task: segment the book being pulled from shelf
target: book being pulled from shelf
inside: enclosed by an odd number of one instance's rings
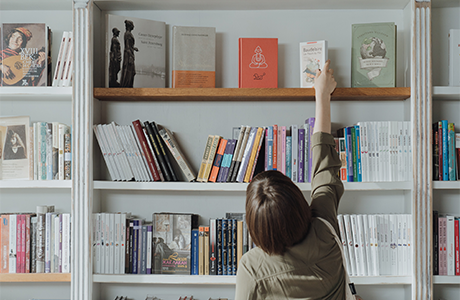
[[[452,181],[459,180],[460,170],[459,164],[460,158],[460,133],[455,133],[455,124],[451,123],[447,120],[440,120],[432,124],[432,142],[433,164],[433,180],[446,181]]]
[[[54,211],[54,206],[37,206],[35,213],[0,213],[0,260],[1,264],[0,269],[0,273],[70,273],[70,256],[71,252],[70,245],[71,221],[69,213],[58,213]]]
[[[311,88],[314,84],[314,80],[316,76],[316,70],[321,69],[324,65],[328,58],[327,40],[320,40],[318,41],[314,41],[304,42],[300,43],[300,76],[301,80],[300,87],[305,88]]]
[[[436,209],[433,213],[433,275],[460,276],[460,247],[459,228],[460,216],[451,213],[441,214]]]
[[[139,120],[134,120],[131,125],[118,125],[113,122],[109,124],[99,124],[94,126],[95,135],[98,142],[110,176],[113,181],[130,181],[132,180],[145,182],[150,181],[178,181],[180,178],[173,162],[175,162],[183,175],[186,181],[191,181],[195,180],[196,176],[173,134],[170,130],[154,122],[145,121],[143,125]]]
[[[66,87],[71,86],[71,82],[73,74],[73,69],[74,65],[73,60],[73,33],[70,31],[64,31],[61,40],[58,56],[54,73],[53,79],[52,86],[57,87]]]
[[[0,62],[3,71],[0,70],[0,86],[47,86],[51,85],[51,31],[45,23],[3,23],[0,31],[4,35],[0,44]]]
[[[358,214],[346,215],[338,214],[338,219],[341,239],[348,272],[350,276],[375,276],[384,275],[407,276],[412,273],[412,216],[408,214],[372,214],[368,215]]]

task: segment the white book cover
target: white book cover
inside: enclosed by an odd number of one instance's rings
[[[100,265],[99,270],[100,270],[99,274],[106,274],[105,267],[106,254],[106,250],[107,246],[106,247],[107,239],[105,227],[106,225],[106,220],[105,213],[100,213],[100,231],[101,241],[100,260]]]
[[[110,230],[111,225],[110,220],[110,214],[105,212],[104,217],[104,230],[105,244],[105,248],[104,261],[105,259],[104,268],[104,274],[111,274],[110,271],[111,259],[110,261],[111,256],[110,255],[110,241],[111,243]],[[113,259],[113,254],[112,257]]]
[[[396,181],[404,181],[404,171],[403,169],[404,165],[403,144],[403,122],[398,120],[397,125],[397,169],[396,173],[397,177]]]
[[[114,267],[113,270],[113,274],[120,274],[120,267],[121,267],[119,258],[121,254],[120,252],[121,248],[121,242],[120,244],[121,238],[121,215],[122,214],[118,213],[114,215],[114,230],[115,234],[114,243],[114,252],[113,257],[114,255],[113,262]]]
[[[152,229],[152,225],[148,225],[147,230],[147,238],[145,242],[146,244],[146,268],[148,271],[147,275],[148,274],[151,274],[152,264],[152,236],[153,234]]]
[[[52,213],[48,212],[45,216],[45,273],[50,273],[51,267],[51,246],[52,226]]]
[[[9,273],[16,273],[17,243],[17,216],[16,214],[13,214],[9,215],[9,252],[8,250],[9,256]]]
[[[391,275],[398,275],[398,228],[397,215],[393,214],[392,214],[390,215],[389,216],[389,225],[390,249],[389,247],[390,255]]]
[[[407,241],[407,267],[407,274],[412,274],[412,266],[413,262],[412,253],[412,231],[413,233],[412,226],[412,215],[408,214],[407,216],[406,214],[407,226],[407,233],[406,237]]]
[[[378,215],[376,216],[377,224],[378,243],[379,255],[379,275],[387,275],[386,272],[387,266],[387,262],[385,262],[384,254],[385,250],[385,245],[384,247],[385,241],[385,237],[384,230],[385,224],[383,215]]]
[[[368,161],[367,140],[367,129],[365,125],[365,122],[358,122],[357,125],[359,126],[360,136],[360,141],[359,139],[360,145],[361,156],[362,178],[362,182],[368,182],[369,180],[369,168]]]
[[[105,87],[146,87],[150,88],[157,87],[165,87],[166,77],[166,22],[107,14],[106,17],[106,24],[105,71]]]
[[[344,215],[344,220],[346,236],[348,245],[349,253],[349,258],[351,269],[349,270],[350,276],[356,276],[358,275],[357,266],[357,262],[355,254],[355,244],[353,238],[352,224],[350,215]]]
[[[449,61],[449,86],[460,86],[460,29],[450,29],[448,38],[449,40],[449,55],[448,53]]]
[[[345,223],[343,214],[340,214],[337,216],[338,220],[340,233],[340,237],[341,237],[344,254],[345,259],[347,268],[347,270],[350,274],[351,270],[351,265],[350,261],[349,248],[347,240]]]
[[[71,86],[71,82],[73,70],[73,44],[74,40],[72,32],[69,32],[69,37],[67,41],[68,44],[67,49],[65,60],[63,66],[64,68],[62,74],[61,79],[59,82],[59,86],[64,87],[66,87]]]
[[[120,180],[120,176],[118,170],[115,166],[113,153],[111,151],[106,141],[105,135],[102,130],[102,125],[100,124],[93,127],[95,135],[97,139],[104,159],[111,178],[114,181]]]
[[[362,263],[362,271],[365,277],[366,276],[367,276],[371,273],[369,273],[367,256],[366,247],[365,231],[364,226],[363,215],[359,214],[360,215],[356,215],[356,224],[358,231],[358,241],[359,247],[358,249],[360,253],[360,259]]]
[[[368,144],[369,166],[369,181],[372,182],[376,182],[377,172],[376,167],[375,140],[375,135],[373,122],[366,122],[368,140]]]
[[[384,237],[384,241],[383,245],[384,247],[384,253],[383,251],[384,257],[385,271],[385,275],[391,275],[391,256],[390,250],[391,242],[391,231],[390,216],[386,213],[383,217],[384,222],[383,227],[384,233],[383,231]]]
[[[140,144],[139,138],[135,132],[135,131],[132,124],[130,126],[129,124],[129,129],[136,142],[136,146],[139,152],[140,157],[144,167],[145,168],[147,173],[148,173],[148,181],[154,181],[153,178],[153,176],[149,167],[148,168],[147,159],[141,147],[141,142]]]
[[[107,124],[107,129],[109,130],[109,134],[113,139],[113,144],[116,150],[119,154],[120,162],[123,168],[126,178],[126,180],[130,180],[134,177],[132,169],[132,166],[129,164],[126,151],[122,144],[121,140],[116,129],[117,125],[113,122],[109,123],[111,124]]]
[[[351,230],[353,237],[353,245],[356,262],[356,272],[357,272],[356,276],[364,276],[364,263],[361,250],[360,248],[359,239],[359,234],[357,220],[357,216],[355,215],[350,215],[351,226]]]
[[[299,144],[298,137],[299,137],[298,132],[298,125],[293,124],[295,125],[291,125],[291,135],[292,139],[291,144],[292,142],[291,165],[291,178],[293,182],[299,182],[298,175],[298,142]]]
[[[328,58],[328,46],[326,40],[320,40],[316,41],[300,42],[300,76],[301,80],[300,85],[301,88],[309,88],[313,87],[314,83],[314,79],[316,75],[316,70],[323,68],[325,63]]]
[[[446,257],[447,275],[455,275],[455,246],[454,242],[455,238],[455,217],[451,215],[447,215],[446,218]]]
[[[368,276],[372,276],[374,272],[373,267],[373,262],[371,244],[371,230],[370,226],[369,217],[368,215],[361,215],[363,229],[365,246],[366,258],[367,274]]]
[[[93,226],[92,231],[93,229],[92,236],[92,240],[93,244],[92,245],[93,251],[92,249],[93,257],[93,272],[94,274],[98,274],[98,263],[99,265],[98,257],[100,253],[98,253],[98,242],[99,244],[98,235],[98,226],[97,213],[93,213],[92,218],[92,222]]]
[[[146,166],[143,161],[141,151],[131,129],[129,125],[123,125],[125,126],[121,126],[122,130],[123,130],[128,143],[131,150],[133,154],[133,157],[137,166],[139,174],[140,174],[141,178],[140,178],[142,182],[150,181],[150,177]]]
[[[140,175],[138,167],[135,160],[134,161],[133,153],[130,148],[128,144],[121,126],[117,125],[115,125],[113,129],[114,129],[120,143],[120,145],[124,152],[125,152],[125,156],[128,162],[128,164],[131,170],[134,177],[135,181],[140,181],[141,175]]]
[[[371,248],[373,269],[373,276],[379,276],[380,274],[379,257],[379,249],[378,234],[377,229],[378,231],[377,222],[377,216],[375,215],[369,215],[369,219],[371,232],[370,237],[371,235]]]
[[[127,214],[122,212],[121,217],[121,222],[120,220],[121,228],[121,234],[120,241],[121,245],[120,250],[120,274],[125,274],[125,262],[126,264],[125,258],[126,246],[126,242],[127,234],[126,236],[127,230],[126,224]]]
[[[71,229],[71,218],[69,213],[63,213],[62,216],[62,223],[63,221],[62,230],[62,273],[69,273],[71,272],[70,263],[70,253],[71,255],[70,243],[71,235],[70,237]]]
[[[63,63],[65,59],[64,57],[67,50],[68,45],[69,33],[68,31],[64,31],[61,39],[60,48],[58,54],[58,59],[57,57],[56,65],[53,78],[52,86],[56,87],[59,86],[60,78],[62,77],[63,67]]]
[[[109,131],[108,126],[107,124],[101,124],[99,128],[102,139],[105,141],[106,148],[109,155],[111,155],[113,167],[117,172],[118,180],[122,181],[126,179],[125,171],[121,163],[120,158],[120,154],[117,150],[114,144],[113,138]]]
[[[38,180],[39,179],[38,174],[39,149],[39,143],[38,145],[39,137],[39,125],[36,121],[32,126],[33,126],[33,141],[34,139],[33,146],[33,154],[34,168],[33,173],[34,171],[34,180]]]
[[[397,216],[396,214],[397,228],[397,274],[400,275],[405,275],[405,266],[404,257],[403,238],[403,230],[405,215],[399,214]]]

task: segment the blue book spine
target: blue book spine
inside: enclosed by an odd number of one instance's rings
[[[216,259],[217,275],[223,275],[223,268],[222,249],[222,219],[217,219],[216,222]]]
[[[267,128],[266,135],[266,139],[265,141],[266,145],[265,149],[266,153],[266,165],[265,170],[273,170],[273,126],[268,126]]]
[[[199,274],[198,265],[198,258],[199,248],[198,250],[199,244],[198,238],[199,236],[199,230],[197,229],[192,229],[191,251],[191,275],[197,275]]]
[[[232,219],[232,235],[233,239],[232,246],[232,252],[233,256],[232,261],[232,275],[236,275],[237,271],[237,263],[238,265],[237,258],[237,243],[238,239],[237,232],[237,221],[236,219]]]
[[[454,123],[449,123],[448,126],[448,145],[449,165],[449,181],[453,181],[457,180],[456,175],[456,150],[455,141],[456,143],[455,136],[455,127]]]
[[[139,228],[139,220],[134,220],[133,223],[133,238],[132,257],[133,255],[132,264],[132,274],[138,274],[138,252]]]
[[[292,179],[292,136],[286,136],[286,176]]]
[[[346,127],[345,130],[346,153],[347,167],[347,180],[348,182],[352,182],[354,181],[353,170],[353,163],[352,144],[351,127]]]
[[[304,176],[305,178],[304,170],[305,144],[305,129],[303,128],[299,128],[299,132],[298,155],[298,160],[299,164],[298,165],[298,178],[299,182],[304,182]]]
[[[362,182],[362,166],[361,153],[360,140],[361,138],[360,133],[360,129],[359,125],[354,125],[356,136],[355,150],[357,165],[357,172],[358,182]]]
[[[442,141],[443,161],[443,180],[448,182],[449,178],[449,174],[448,153],[448,121],[446,120],[442,120]]]
[[[227,271],[228,271],[227,267],[228,263],[228,223],[226,219],[222,219],[222,247],[221,251],[222,263],[222,275],[227,275]]]

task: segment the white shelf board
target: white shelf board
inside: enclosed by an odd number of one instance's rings
[[[1,10],[72,10],[72,0],[1,0],[0,3]]]
[[[433,283],[436,284],[449,284],[460,285],[460,276],[442,276],[436,275],[438,276],[433,276]]]
[[[437,86],[433,87],[433,99],[434,101],[439,100],[449,100],[460,101],[460,85],[459,87],[453,86]]]
[[[35,188],[46,189],[46,188],[51,189],[59,189],[63,188],[66,189],[70,189],[72,185],[72,180],[0,180],[0,189],[31,189]]]
[[[93,282],[98,283],[117,283],[140,284],[165,284],[178,285],[182,284],[197,285],[236,285],[236,276],[204,276],[182,275],[136,275],[138,274],[117,275],[93,274]],[[351,279],[356,285],[410,285],[412,281],[411,276],[371,276],[367,277],[351,277]]]
[[[146,190],[169,191],[189,191],[191,192],[222,191],[245,192],[248,185],[247,183],[208,183],[186,182],[125,182],[103,181],[94,181],[94,189],[99,190]],[[410,190],[412,186],[412,182],[380,182],[358,183],[352,183],[344,182],[344,189],[350,191],[356,191],[365,190],[369,191],[390,190]],[[311,191],[311,183],[297,183],[298,187],[303,191]]]
[[[460,191],[460,181],[433,181],[433,189],[459,189]]]
[[[226,1],[204,0],[106,0],[96,0],[95,3],[101,10],[191,10],[265,10],[300,9],[394,9],[403,9],[409,2],[409,0],[389,0],[385,1],[375,0],[349,0],[335,1],[313,0],[285,0],[281,1],[277,0],[240,0]]]
[[[31,99],[37,99],[35,100],[40,101],[45,98],[51,100],[60,100],[64,98],[70,100],[72,97],[72,87],[0,87],[0,99],[5,99],[14,98],[15,100],[20,99],[30,100]]]

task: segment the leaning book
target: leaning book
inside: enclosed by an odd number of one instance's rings
[[[50,60],[48,48],[48,37],[49,31],[45,23],[2,23],[2,31],[3,35],[0,62],[2,66],[0,77],[2,86],[45,86],[50,85],[48,78],[48,63]]]
[[[351,87],[396,87],[396,27],[395,23],[367,23],[363,24],[352,24],[352,50]]]
[[[0,180],[19,179],[29,179],[29,169],[30,167],[28,154],[29,136],[30,135],[29,124],[30,120],[28,116],[19,116],[17,117],[0,117]]]
[[[105,73],[105,87],[129,87],[133,88],[147,87],[151,88],[156,87],[164,88],[166,80],[166,71],[165,67],[166,63],[165,40],[166,26],[165,22],[107,14],[106,19]]]

